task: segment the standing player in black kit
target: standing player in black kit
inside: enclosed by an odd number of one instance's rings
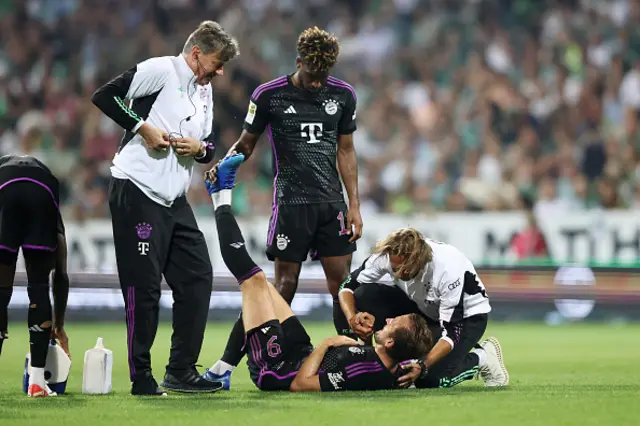
[[[275,260],[275,287],[287,302],[291,303],[296,291],[301,267],[311,250],[316,250],[326,276],[328,288],[334,299],[334,324],[339,334],[348,334],[350,330],[337,298],[340,284],[349,276],[352,254],[356,249],[355,241],[362,236],[362,220],[360,215],[357,174],[357,161],[352,136],[356,128],[356,97],[354,89],[348,84],[329,75],[339,56],[339,44],[337,38],[314,26],[300,34],[297,44],[297,72],[261,85],[253,92],[241,136],[230,150],[244,154],[246,159],[251,155],[262,133],[266,130],[273,148],[275,163],[274,194],[271,219],[267,239],[267,254],[270,260]],[[233,328],[222,359],[203,375],[209,380],[221,381],[228,390],[230,373],[243,357],[244,330],[240,318]],[[345,184],[350,207],[345,203],[340,176]]]
[[[0,158],[0,354],[3,343],[8,337],[8,319],[7,310],[12,294],[18,251],[22,248],[28,281],[27,288],[29,301],[28,322],[31,359],[31,372],[28,389],[28,397],[46,397],[55,395],[46,384],[44,371],[48,349],[49,340],[54,337],[64,350],[69,353],[67,336],[64,330],[64,321],[69,289],[69,280],[66,268],[67,252],[64,227],[59,210],[59,182],[45,165],[33,157],[8,155]],[[53,288],[54,310],[53,315],[49,295],[49,275],[53,269]]]

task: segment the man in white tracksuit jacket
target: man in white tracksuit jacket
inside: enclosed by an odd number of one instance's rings
[[[238,55],[238,43],[213,21],[203,21],[189,37],[181,55],[151,58],[136,65],[98,89],[91,99],[96,106],[125,130],[121,145],[113,161],[109,198],[118,270],[126,311],[128,356],[133,395],[164,395],[151,373],[150,351],[157,329],[162,275],[173,291],[173,332],[170,356],[162,386],[170,390],[188,392],[212,392],[220,389],[220,384],[201,380],[195,366],[199,355],[205,330],[212,286],[212,267],[206,243],[186,198],[195,162],[208,163],[213,157],[213,91],[210,82],[216,75],[222,75],[224,64]]]

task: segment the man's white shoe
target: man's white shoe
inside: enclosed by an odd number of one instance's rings
[[[484,382],[485,387],[503,387],[509,385],[509,375],[504,363],[501,346],[497,339],[494,337],[490,337],[479,344],[485,351],[487,355],[487,360],[485,365],[479,370],[480,376]]]

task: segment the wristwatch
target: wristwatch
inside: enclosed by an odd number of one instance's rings
[[[202,142],[200,152],[194,157],[197,159],[202,158],[206,155],[208,146],[207,142]]]

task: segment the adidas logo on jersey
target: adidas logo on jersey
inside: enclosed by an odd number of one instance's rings
[[[236,243],[232,243],[229,245],[235,249],[238,249],[245,245],[244,244],[243,242],[234,242]]]
[[[297,112],[293,106],[291,105],[284,111],[286,115],[287,114],[297,114]]]
[[[265,334],[267,334],[271,327],[269,326],[267,327],[265,327],[260,330]]]

